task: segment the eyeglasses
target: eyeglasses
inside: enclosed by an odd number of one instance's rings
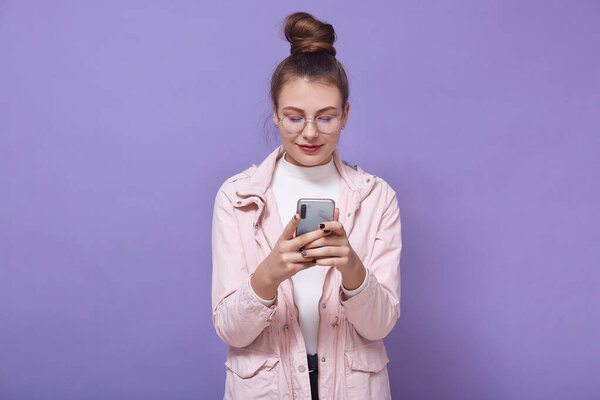
[[[304,130],[308,121],[314,121],[317,131],[324,134],[333,134],[339,129],[343,116],[339,118],[331,115],[321,115],[314,118],[307,118],[297,115],[287,115],[279,118],[279,121],[285,131],[291,134],[296,134]]]

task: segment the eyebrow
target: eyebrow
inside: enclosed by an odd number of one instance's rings
[[[304,112],[305,111],[301,109],[296,107],[291,106],[287,106],[281,109],[284,110],[288,110],[286,109],[298,111],[300,112]],[[326,110],[332,109],[337,111],[338,110],[337,108],[332,106],[329,106],[316,111],[317,114]]]

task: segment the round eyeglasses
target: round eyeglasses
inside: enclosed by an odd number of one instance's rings
[[[307,118],[297,115],[287,115],[279,118],[279,121],[285,131],[291,134],[296,134],[304,130],[308,121],[314,121],[317,131],[324,134],[333,134],[339,129],[343,116],[339,118],[331,115],[321,115],[314,118]]]

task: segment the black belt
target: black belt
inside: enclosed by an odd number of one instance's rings
[[[314,372],[318,371],[318,354],[313,354],[315,355],[307,355],[308,361],[308,368],[309,372]]]
[[[312,355],[307,355],[308,363],[309,377],[311,389],[311,400],[319,400],[318,391],[318,354]]]

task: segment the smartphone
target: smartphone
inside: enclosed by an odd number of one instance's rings
[[[297,212],[300,216],[300,221],[298,224],[296,231],[296,236],[318,229],[320,223],[334,220],[335,203],[333,199],[321,198],[300,198],[297,202]]]

